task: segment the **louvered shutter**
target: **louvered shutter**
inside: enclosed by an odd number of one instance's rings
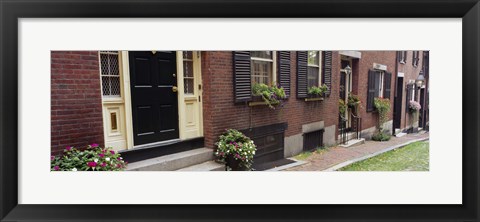
[[[236,103],[241,102],[251,101],[252,97],[251,90],[251,66],[250,51],[233,51],[234,75],[234,95]]]
[[[391,91],[391,78],[392,74],[388,72],[385,72],[384,75],[384,85],[383,98],[385,98],[390,99]]]
[[[374,110],[374,101],[376,90],[375,82],[375,78],[376,72],[372,70],[369,70],[368,75],[368,83],[367,100],[367,104],[366,106],[367,112],[370,112]]]
[[[321,54],[323,55],[322,61],[323,65],[323,74],[322,72],[323,83],[327,85],[328,86],[328,90],[325,93],[326,96],[329,96],[331,94],[332,88],[332,51],[325,51]]]
[[[306,51],[297,51],[297,75],[296,79],[297,87],[297,98],[306,98],[308,93],[307,88],[307,76],[308,56],[308,52]]]
[[[397,51],[397,62],[401,62],[402,60],[402,51]]]
[[[405,64],[407,64],[407,59],[408,57],[407,58],[407,54],[408,56],[407,51],[403,51],[404,57],[403,56]]]
[[[278,81],[279,85],[283,88],[287,97],[287,99],[290,95],[290,51],[279,51],[278,54]]]

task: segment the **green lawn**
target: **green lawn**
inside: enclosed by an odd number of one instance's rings
[[[338,170],[340,171],[429,171],[429,144],[427,140],[422,142],[416,142],[408,145],[404,147],[393,150],[368,159],[354,163]]]

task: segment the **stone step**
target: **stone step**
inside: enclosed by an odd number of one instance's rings
[[[205,162],[213,160],[214,154],[212,149],[204,148],[200,148],[191,150],[173,154],[167,155],[149,159],[131,163],[127,164],[127,171],[172,171],[180,169]]]
[[[395,130],[395,135],[400,134],[401,133],[401,129],[397,128]]]
[[[403,133],[398,133],[394,136],[398,137],[402,137],[408,134],[406,133],[401,132]]]
[[[338,146],[346,148],[358,145],[363,144],[365,143],[365,139],[363,138],[359,138],[361,139],[354,139],[347,141],[347,143],[345,144],[341,144]]]
[[[210,161],[209,161],[198,164],[183,168],[176,170],[179,171],[225,171],[225,165],[223,164],[218,163],[212,160]]]

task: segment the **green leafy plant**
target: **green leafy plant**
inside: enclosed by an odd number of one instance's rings
[[[346,105],[344,100],[343,99],[339,99],[339,111],[342,117],[343,116],[344,116],[346,112],[347,108],[347,105]]]
[[[240,160],[240,166],[250,170],[252,166],[253,162],[253,158],[255,154],[256,150],[256,146],[253,141],[242,133],[237,130],[233,129],[228,129],[225,133],[220,136],[218,142],[215,144],[217,147],[215,154],[217,161],[225,164],[228,157],[229,156],[233,157],[236,160]]]
[[[391,136],[389,134],[382,132],[378,132],[376,133],[372,136],[372,140],[377,141],[386,141],[390,140]]]
[[[54,171],[121,171],[125,169],[127,164],[123,159],[119,153],[115,151],[110,148],[102,148],[97,144],[91,144],[84,150],[80,150],[76,148],[70,146],[65,148],[62,155],[58,156],[51,156],[51,170]]]
[[[379,117],[378,124],[379,133],[383,133],[383,127],[384,123],[388,120],[388,114],[390,111],[390,100],[385,98],[379,97],[378,97],[374,99],[374,106],[378,113],[378,119]]]
[[[358,96],[350,92],[348,98],[348,106],[351,107],[358,107],[361,103],[361,101]]]
[[[284,89],[275,85],[273,86],[269,86],[265,84],[261,83],[254,83],[252,87],[252,94],[255,96],[261,96],[263,100],[270,108],[275,109],[275,105],[276,105],[280,104],[282,99],[286,98],[286,95]]]
[[[324,84],[322,86],[316,87],[318,86],[313,86],[308,88],[308,93],[309,95],[318,96],[320,97],[323,96],[326,91],[328,91],[328,86]]]

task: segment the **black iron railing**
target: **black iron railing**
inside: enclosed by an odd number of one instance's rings
[[[341,140],[339,141],[343,144],[345,144],[351,139],[359,139],[361,138],[362,120],[359,116],[355,115],[352,111],[352,113],[350,113],[350,126],[348,126],[348,120],[341,115],[339,117],[339,129]],[[354,137],[349,137],[350,132],[354,133]]]

